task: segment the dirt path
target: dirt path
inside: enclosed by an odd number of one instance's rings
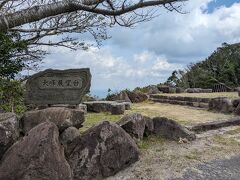
[[[139,161],[134,164],[130,167],[120,172],[112,177],[108,178],[108,180],[137,180],[141,179],[146,180],[177,179],[191,179],[191,174],[185,174],[192,167],[192,175],[194,175],[195,171],[200,172],[198,167],[203,168],[205,163],[207,165],[212,162],[217,162],[214,164],[218,164],[225,161],[221,159],[229,159],[240,156],[240,126],[231,127],[225,128],[219,130],[209,131],[203,134],[199,134],[196,141],[190,143],[182,144],[177,142],[169,141],[159,138],[155,137],[151,137],[145,140],[139,145],[141,148],[141,156]],[[213,169],[218,167],[213,165]],[[236,162],[235,165],[239,165]]]

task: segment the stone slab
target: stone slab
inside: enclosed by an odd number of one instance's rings
[[[88,94],[91,84],[91,74],[89,68],[85,68],[81,69],[56,70],[48,69],[38,73],[34,75],[29,78],[26,84],[25,103],[28,104],[43,105],[48,104],[52,105],[53,104],[80,104],[82,98],[87,92]]]

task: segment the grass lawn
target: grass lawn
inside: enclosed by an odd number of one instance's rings
[[[202,122],[206,122],[218,120],[228,119],[234,116],[232,115],[227,115],[219,113],[210,112],[206,110],[198,109],[186,106],[174,105],[149,102],[145,102],[143,103],[133,104],[131,110],[125,111],[125,115],[126,114],[137,112],[150,117],[155,117],[160,116],[167,117],[176,121],[184,125],[189,125],[198,123]],[[86,119],[84,123],[82,128],[80,129],[81,131],[82,132],[94,125],[102,121],[107,120],[113,122],[117,122],[124,115],[112,115],[109,113],[87,113],[86,115]]]
[[[230,98],[230,99],[234,99],[239,98],[238,93],[239,92],[221,92],[217,93],[188,93],[172,94],[160,94],[158,95],[169,96],[176,96],[191,97],[207,98],[225,97]]]

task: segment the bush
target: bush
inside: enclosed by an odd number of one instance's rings
[[[24,104],[24,99],[23,95],[24,93],[24,89],[22,86],[20,81],[12,80],[0,79],[0,109],[1,109],[7,112],[14,112],[18,114],[19,114],[23,113],[26,109],[25,105]]]

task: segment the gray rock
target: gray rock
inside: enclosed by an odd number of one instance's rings
[[[123,104],[114,104],[116,105],[112,105],[111,110],[111,114],[114,115],[119,115],[124,114],[125,109],[125,105]]]
[[[155,85],[151,85],[146,87],[148,90],[148,94],[158,94],[162,92],[160,91],[159,91],[158,87]]]
[[[240,99],[234,99],[232,102],[234,108],[238,107],[238,106],[240,103]]]
[[[240,125],[240,118],[238,117],[233,118],[228,120],[221,120],[210,122],[204,123],[200,123],[196,125],[189,127],[190,130],[198,133],[201,132],[212,130],[223,128],[223,127],[234,126]]]
[[[129,102],[122,102],[121,104],[125,105],[125,110],[131,110],[131,103]]]
[[[240,116],[240,104],[235,108],[234,112],[236,115]]]
[[[144,116],[141,116],[143,115],[136,113],[132,113],[134,114],[128,114],[121,118],[117,123],[119,125],[133,138],[136,140],[141,140],[143,137],[145,129],[146,122]]]
[[[65,154],[68,156],[72,151],[71,144],[74,140],[75,139],[80,136],[80,132],[79,129],[78,129],[74,127],[70,127],[68,128],[61,133],[60,137],[60,141],[63,145],[64,146]]]
[[[209,110],[213,110],[219,112],[225,113],[229,113],[233,112],[233,105],[231,100],[225,97],[220,97],[216,98],[213,98],[209,103]]]
[[[91,85],[91,76],[89,68],[79,69],[59,70],[55,70],[49,69],[38,73],[32,76],[27,80],[26,87],[26,91],[25,98],[26,104],[44,105],[47,104],[68,104],[75,105],[80,103],[83,96],[88,93]]]
[[[176,89],[176,93],[183,93],[184,91],[184,89],[180,87],[177,87]]]
[[[83,123],[85,119],[83,111],[75,109],[62,108],[58,107],[52,107],[54,108],[49,108],[42,110],[29,111],[24,114],[20,121],[21,121],[21,126],[25,134],[34,127],[43,122],[50,121],[54,123],[58,126],[60,132],[64,131],[67,128],[72,126],[78,128],[82,127],[82,123]]]
[[[11,147],[11,145],[15,143],[19,137],[19,124],[17,116],[13,113],[1,113],[0,116],[0,159],[1,159],[3,155],[6,151],[7,149]]]
[[[64,156],[64,152],[63,148],[60,144],[58,138],[59,138],[58,129],[54,123],[46,122],[39,125],[34,128],[29,132],[28,136],[23,137],[20,141],[16,142],[4,155],[1,162],[0,167],[0,179],[18,179],[25,180],[36,179],[67,180],[72,178],[72,172],[69,165],[66,160]]]
[[[153,134],[154,130],[154,126],[153,121],[151,118],[144,116],[145,121],[145,125],[144,136],[148,136],[152,134]]]
[[[136,144],[132,138],[121,128],[116,124],[105,121],[85,131],[83,135],[79,138],[75,139],[71,146],[74,148],[71,154],[68,158],[69,163],[73,171],[74,177],[77,180],[82,179],[86,180],[97,179],[101,179],[105,177],[111,176],[135,162],[139,159],[139,152]]]
[[[138,103],[143,102],[147,100],[148,100],[148,96],[146,94],[139,92],[129,91],[127,92],[129,99],[130,99],[132,103]]]
[[[125,113],[121,111],[124,111],[126,108],[126,104],[124,103],[119,103],[115,101],[93,101],[89,102],[85,102],[83,103],[87,106],[87,110],[90,112],[94,112],[98,113],[103,112],[112,112],[117,114],[121,114]]]
[[[83,112],[87,113],[87,106],[84,104],[79,104],[78,107],[78,109],[82,110]]]
[[[159,117],[155,117],[157,118],[153,118],[154,128],[154,132],[155,134],[166,138],[169,139],[178,141],[181,138],[185,138],[189,140],[190,141],[195,140],[196,138],[195,134],[179,124],[173,120],[167,119],[169,118]]]

